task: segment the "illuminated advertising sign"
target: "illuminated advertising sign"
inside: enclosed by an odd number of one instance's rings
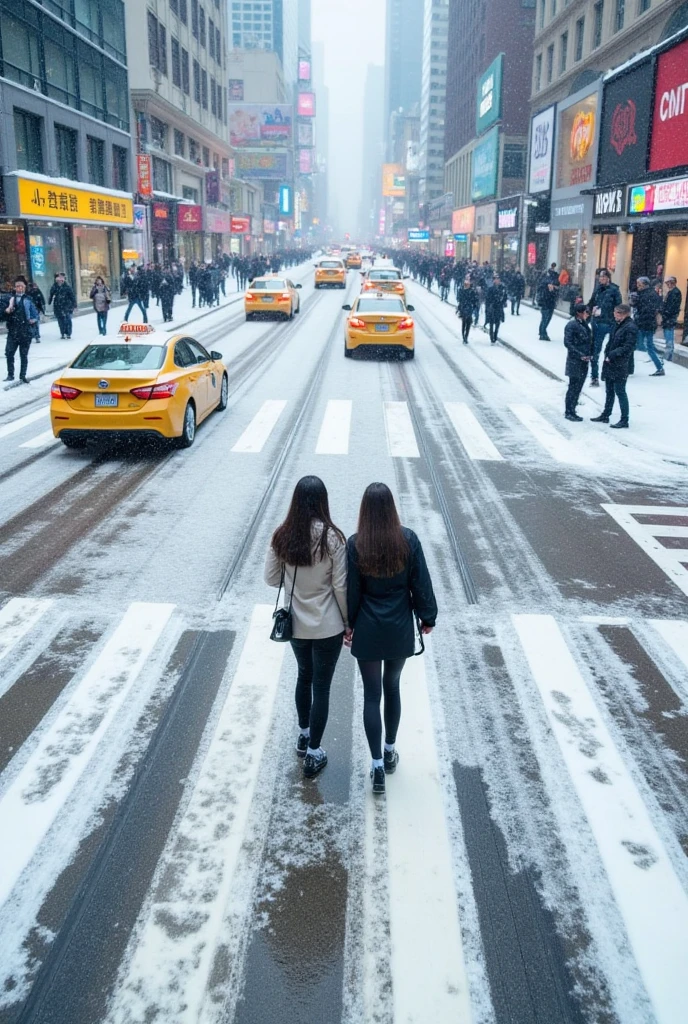
[[[498,128],[495,127],[489,131],[473,150],[473,164],[472,199],[477,200],[494,196],[497,192],[497,187],[499,156],[499,137]]]
[[[301,149],[299,152],[299,174],[311,174],[313,171],[313,151],[310,149]]]
[[[549,190],[551,186],[552,159],[554,146],[554,135],[555,107],[551,106],[534,117],[531,123],[529,193],[537,193]]]
[[[309,82],[311,78],[311,62],[307,60],[300,60],[298,63],[298,80],[300,81]]]
[[[95,222],[130,228],[134,221],[133,200],[117,192],[95,191],[80,188],[64,187],[50,181],[19,177],[6,179],[5,185],[6,191],[13,179],[17,184],[19,215],[33,219],[62,221]]]
[[[632,215],[636,215],[667,211],[688,209],[688,178],[681,178],[644,185],[633,186],[629,190],[628,213]]]
[[[229,103],[242,103],[244,100],[244,83],[243,79],[229,79],[228,86],[228,99]]]
[[[406,190],[405,167],[400,164],[384,164],[382,170],[382,195],[385,197],[397,197],[404,198]]]
[[[560,110],[558,114],[556,186],[559,189],[590,185],[595,183],[595,163],[596,159],[595,142],[597,123],[598,93],[594,92]]]
[[[465,235],[473,233],[475,225],[475,206],[469,206],[452,211],[452,233]]]
[[[297,112],[299,117],[314,117],[316,112],[315,103],[315,94],[311,92],[305,92],[298,95],[297,104]]]
[[[238,235],[249,235],[251,231],[251,220],[250,216],[231,216],[230,227],[231,234]]]
[[[519,209],[517,200],[507,200],[498,204],[497,213],[497,230],[506,232],[515,233],[518,231],[518,217]]]
[[[236,175],[241,179],[251,180],[252,179],[271,180],[275,181],[289,177],[290,162],[288,153],[280,152],[238,151],[235,158],[235,165]]]
[[[455,254],[455,244],[454,240],[449,240],[445,242],[444,253],[445,257],[453,257]]]
[[[297,138],[299,146],[310,147],[314,145],[314,140],[313,121],[306,121],[304,122],[299,122],[297,126]]]
[[[152,178],[151,159],[150,155],[144,154],[138,154],[137,159],[138,191],[141,196],[148,196],[152,195]]]
[[[615,185],[620,182],[643,177],[646,170],[647,149],[652,111],[653,66],[651,61],[647,61],[631,69],[605,85],[604,89],[600,129],[597,184],[602,185]]]
[[[503,54],[499,54],[478,80],[476,120],[476,131],[479,135],[501,118],[501,105]]]
[[[199,205],[190,205],[180,204],[177,208],[177,230],[182,231],[198,231],[202,230],[202,207]]]
[[[429,230],[417,229],[408,229],[408,241],[429,241],[430,235]]]
[[[688,39],[659,56],[657,64],[649,169],[654,172],[688,164],[688,150],[685,142],[688,137]]]
[[[283,104],[228,104],[230,145],[235,148],[246,148],[288,146],[292,140],[293,109],[291,105]]]
[[[288,217],[292,215],[293,209],[292,188],[288,185],[281,185],[279,189],[279,211],[281,215]]]

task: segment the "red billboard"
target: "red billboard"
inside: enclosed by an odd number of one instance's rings
[[[315,94],[311,92],[303,92],[298,95],[297,108],[298,116],[305,117],[315,117]]]
[[[649,170],[656,171],[670,169],[688,164],[688,150],[686,146],[688,135],[688,39],[659,56],[657,68],[652,126],[652,135]]]
[[[137,174],[138,178],[137,185],[137,189],[140,195],[145,196],[150,196],[153,190],[152,185],[152,178],[151,159],[150,155],[142,154],[137,154]]]
[[[180,204],[177,209],[177,229],[180,231],[202,231],[202,206],[190,204],[188,205]]]
[[[250,234],[251,228],[251,218],[248,216],[245,217],[241,216],[232,216],[230,226],[231,230],[231,234],[242,235]]]

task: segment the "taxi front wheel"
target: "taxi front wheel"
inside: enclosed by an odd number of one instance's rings
[[[220,400],[217,406],[217,411],[223,411],[227,408],[228,402],[228,378],[226,374],[224,374],[222,379],[221,388]]]
[[[196,429],[196,416],[193,404],[189,402],[186,407],[184,415],[182,434],[177,440],[177,447],[182,449],[191,447],[195,439]]]

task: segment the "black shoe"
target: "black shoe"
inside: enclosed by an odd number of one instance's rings
[[[307,753],[305,756],[303,769],[305,778],[314,778],[327,764],[327,756],[325,751],[321,749],[318,756]]]
[[[19,381],[24,384],[29,384],[29,382],[26,377],[22,376],[20,376]]]
[[[603,413],[598,416],[590,418],[592,423],[593,422],[609,423],[609,417]]]
[[[590,385],[590,386],[595,387],[599,387],[600,383],[599,379],[595,378],[591,380]]]
[[[392,774],[394,773],[399,762],[399,755],[395,748],[395,750],[389,751],[385,750],[383,754],[384,762],[384,770],[386,774]]]
[[[372,791],[376,794],[385,794],[385,771],[384,767],[376,767],[371,769]]]
[[[9,382],[14,381],[14,377],[8,375],[4,380],[5,382]]]
[[[661,369],[655,371],[655,372],[649,375],[652,377],[659,376],[663,376],[665,375],[665,371],[663,368],[659,368]]]
[[[565,418],[570,421],[577,422],[582,422],[584,418],[574,413],[565,413]]]
[[[299,734],[297,739],[297,743],[295,748],[298,757],[305,757],[309,743],[309,737],[304,736],[303,734]]]
[[[620,420],[616,423],[610,424],[610,428],[615,429],[619,429],[628,428],[629,424],[627,420]]]

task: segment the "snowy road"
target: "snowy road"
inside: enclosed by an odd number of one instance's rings
[[[0,414],[0,1024],[268,1024],[685,1024],[688,993],[688,484],[684,461],[651,444],[653,428],[661,435],[661,398],[638,382],[644,434],[591,425],[601,396],[586,389],[580,426],[563,420],[563,383],[475,329],[468,348],[459,344],[453,311],[411,283],[418,330],[414,363],[343,359],[343,292],[314,292],[307,269],[300,317],[288,324],[244,323],[239,305],[199,320],[196,337],[225,356],[230,374],[230,406],[204,423],[190,450],[139,453],[67,451],[46,432],[49,377],[33,383],[25,404]],[[425,656],[406,668],[399,768],[382,803],[371,798],[355,663],[346,651],[338,663],[325,742],[330,764],[316,781],[304,782],[294,751],[294,657],[268,640],[274,594],[261,583],[265,549],[298,477],[309,472],[325,479],[335,520],[351,534],[363,488],[374,479],[392,485],[407,523],[423,539],[441,612]],[[536,320],[529,310],[516,326],[507,313],[505,340]]]

